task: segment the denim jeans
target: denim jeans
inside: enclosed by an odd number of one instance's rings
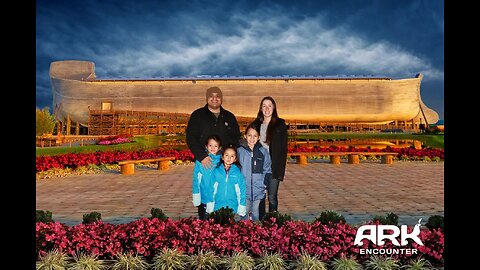
[[[268,208],[270,213],[271,212],[278,211],[278,191],[279,185],[281,181],[277,179],[272,178],[268,183],[267,186],[267,191],[269,208]]]
[[[267,187],[267,195],[269,203],[269,212],[278,211],[278,191],[279,185],[281,181],[280,180],[271,178],[269,182],[265,183]],[[266,211],[266,199],[262,199],[260,202],[259,207],[259,219],[263,221]]]
[[[247,215],[242,219],[247,220],[249,219],[250,212],[251,214],[252,221],[258,221],[259,219],[259,209],[260,201],[262,200],[256,200],[252,201],[248,199],[246,201],[246,205]]]

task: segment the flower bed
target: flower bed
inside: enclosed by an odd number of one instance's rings
[[[394,152],[398,153],[397,158],[404,157],[415,160],[419,158],[423,158],[427,157],[433,160],[436,157],[442,160],[444,159],[444,149],[436,149],[428,148],[416,149],[412,147],[402,148],[388,147],[381,149],[378,148],[362,147],[357,148],[353,147],[337,147],[333,146],[327,147],[322,147],[314,146],[312,147],[296,147],[288,149],[288,153],[299,152]]]
[[[138,159],[145,159],[161,157],[174,156],[176,160],[180,160],[184,161],[188,160],[193,161],[193,155],[190,150],[184,150],[180,151],[174,150],[165,150],[155,149],[157,150],[142,151],[144,150],[134,151],[109,151],[90,153],[73,153],[51,156],[40,156],[36,158],[36,171],[39,172],[51,169],[52,168],[76,168],[93,164],[97,165],[106,164],[114,164],[121,160]]]
[[[91,164],[97,165],[108,164],[113,164],[121,160],[134,159],[144,159],[170,156],[174,156],[175,160],[179,160],[184,162],[195,160],[190,150],[165,150],[157,149],[145,151],[141,150],[135,151],[110,151],[90,153],[74,153],[51,156],[42,156],[36,157],[36,171],[40,172],[55,168],[63,169],[66,168],[71,168],[73,169]],[[426,160],[431,160],[444,159],[444,153],[443,149],[434,149],[426,148],[422,149],[406,148],[387,148],[383,149],[371,148],[357,148],[335,147],[314,147],[310,148],[302,147],[288,149],[289,152],[304,152],[308,151],[313,152],[345,152],[349,151],[368,152],[372,151],[377,152],[381,151],[398,152],[397,158],[405,160],[417,160],[421,159]]]
[[[125,135],[117,135],[100,138],[97,143],[99,145],[113,145],[126,143],[133,142],[132,138],[131,140],[132,135],[128,134],[123,134]]]
[[[88,224],[80,224],[71,227],[58,222],[44,223],[36,222],[36,251],[37,257],[53,249],[57,249],[71,255],[79,251],[96,254],[103,259],[113,259],[117,253],[133,252],[150,259],[163,248],[175,248],[187,254],[195,254],[202,250],[212,251],[221,256],[226,256],[238,251],[247,251],[252,257],[259,257],[266,253],[280,253],[286,260],[293,260],[302,252],[317,256],[324,261],[328,261],[345,256],[355,256],[358,261],[365,261],[372,255],[363,255],[359,253],[359,247],[354,245],[355,236],[357,228],[345,223],[330,224],[326,225],[320,222],[288,221],[281,226],[277,225],[274,221],[263,225],[249,221],[233,222],[227,225],[214,224],[213,220],[205,221],[194,218],[184,218],[177,220],[168,219],[164,221],[156,219],[143,218],[126,224],[114,225],[100,221]],[[431,230],[422,230],[419,237],[425,246],[420,246],[414,242],[403,248],[410,248],[419,250],[417,254],[396,254],[391,256],[402,262],[422,257],[437,265],[443,265],[444,235],[442,231],[435,229]],[[398,248],[388,242],[380,248],[365,239],[362,248],[370,248],[393,249]]]

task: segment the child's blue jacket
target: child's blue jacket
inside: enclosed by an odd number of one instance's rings
[[[192,186],[192,194],[193,202],[194,206],[197,206],[201,203],[206,204],[213,201],[213,187],[212,174],[214,169],[217,165],[221,159],[221,155],[214,155],[210,153],[208,154],[212,159],[212,167],[209,169],[203,167],[201,163],[197,159],[194,166]]]
[[[246,188],[244,178],[242,173],[238,166],[232,164],[228,172],[225,169],[224,165],[220,163],[220,166],[216,167],[213,172],[213,192],[214,200],[213,212],[223,207],[227,207],[233,209],[234,213],[238,213],[240,216],[244,216],[246,211]]]

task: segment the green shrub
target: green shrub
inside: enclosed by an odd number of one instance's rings
[[[116,255],[117,259],[113,265],[111,269],[114,270],[145,270],[149,268],[149,265],[143,257],[136,254],[135,255],[128,253],[124,254],[122,253],[117,253]]]
[[[436,229],[441,229],[443,232],[444,228],[444,217],[440,215],[434,215],[429,217],[427,222],[425,225],[427,228],[431,230]]]
[[[393,213],[390,213],[385,216],[378,216],[378,215],[373,218],[373,221],[377,221],[381,224],[386,225],[393,225],[397,226],[398,224],[398,215],[397,215]]]
[[[42,210],[36,210],[36,222],[40,222],[47,223],[54,222],[52,218],[52,212],[51,212],[47,210],[46,211]]]
[[[433,126],[435,127],[432,127],[425,129],[424,134],[428,135],[432,135],[443,134],[443,133],[439,127],[437,126]]]
[[[426,260],[423,258],[418,258],[410,261],[406,264],[403,267],[404,270],[433,270],[435,269],[430,262]]]
[[[348,258],[344,256],[335,259],[331,262],[332,270],[361,270],[363,269],[361,264],[353,257]]]
[[[151,208],[150,214],[151,212],[151,218],[149,219],[157,218],[159,220],[166,221],[168,218],[161,209],[157,208]]]
[[[247,251],[238,251],[233,253],[230,257],[227,257],[224,261],[224,267],[228,270],[250,270],[254,268],[255,264],[255,262],[253,258],[249,255]]]
[[[221,264],[223,263],[222,259],[213,252],[212,251],[208,251],[200,250],[197,255],[191,255],[189,258],[189,263],[191,267],[190,269],[195,270],[211,270],[218,269]]]
[[[97,212],[90,212],[92,213],[84,214],[83,217],[83,224],[87,224],[95,222],[101,220],[101,213]]]
[[[292,221],[293,219],[290,215],[286,214],[281,214],[277,211],[273,211],[275,212],[269,212],[265,213],[262,223],[265,226],[271,224],[272,224],[272,222],[271,218],[275,218],[275,222],[278,226],[282,226],[288,221]]]
[[[282,270],[286,269],[286,263],[281,254],[279,253],[275,253],[271,254],[265,253],[260,259],[259,257],[259,262],[256,267],[256,269],[261,270]]]
[[[213,212],[208,215],[208,219],[213,219],[215,224],[225,225],[230,224],[234,222],[234,214],[233,209],[232,209],[228,207],[223,207]]]
[[[59,270],[66,269],[66,267],[68,263],[68,256],[63,252],[56,249],[53,249],[45,254],[44,256],[40,255],[39,259],[40,260],[36,262],[36,269],[39,270]]]
[[[313,222],[317,222],[318,221],[322,223],[322,224],[326,224],[330,223],[330,222],[334,224],[339,223],[345,223],[346,221],[343,215],[337,213],[337,212],[330,210],[326,210],[322,212],[321,212],[319,216],[317,216]]]
[[[297,260],[295,264],[295,270],[307,270],[305,269],[312,270],[327,270],[326,264],[320,260],[317,256],[308,254],[309,253],[303,252],[302,252]]]
[[[154,257],[152,265],[153,270],[181,270],[186,269],[188,262],[188,255],[184,254],[176,248],[172,249],[173,248],[163,248],[160,253],[159,253]]]
[[[394,270],[399,268],[400,267],[397,259],[391,258],[393,257],[388,257],[373,255],[365,264],[367,270]]]
[[[70,265],[69,270],[100,270],[105,269],[104,261],[99,259],[97,254],[87,254],[80,252],[79,253],[75,253],[73,256],[74,262]]]

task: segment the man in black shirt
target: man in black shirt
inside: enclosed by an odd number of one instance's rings
[[[192,152],[196,160],[200,161],[204,167],[211,164],[211,160],[205,150],[205,140],[211,135],[217,135],[220,137],[222,144],[222,148],[232,144],[237,147],[240,136],[240,132],[238,123],[235,116],[230,111],[226,110],[221,106],[223,97],[222,92],[219,87],[210,87],[206,92],[206,98],[207,104],[203,107],[196,109],[191,115],[187,125],[186,134],[187,145]]]
[[[234,114],[222,107],[223,94],[219,87],[209,87],[206,92],[206,100],[207,104],[203,107],[196,109],[191,115],[187,125],[186,134],[186,139],[188,147],[194,155],[195,160],[201,162],[202,166],[206,168],[211,168],[212,164],[212,160],[208,155],[205,149],[206,141],[207,138],[212,135],[216,135],[220,137],[223,149],[224,148],[229,145],[237,146],[240,138],[240,132],[238,123]],[[203,204],[199,208],[199,217],[205,216]]]

